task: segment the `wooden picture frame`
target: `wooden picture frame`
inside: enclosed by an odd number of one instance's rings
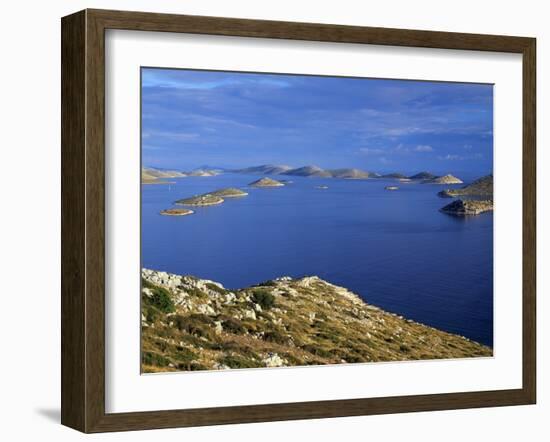
[[[533,38],[301,23],[101,10],[84,10],[62,19],[62,405],[61,423],[84,432],[99,432],[317,418],[529,404],[536,401],[536,320],[535,299],[536,277],[536,70],[536,42]],[[276,404],[107,414],[105,410],[105,150],[105,35],[106,29],[153,31],[297,40],[516,53],[523,56],[523,385],[519,389]]]

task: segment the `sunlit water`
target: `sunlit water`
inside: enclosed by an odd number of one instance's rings
[[[466,218],[459,218],[441,213],[438,209],[453,200],[436,197],[437,191],[451,186],[397,183],[381,180],[351,180],[287,177],[294,182],[280,188],[249,188],[247,184],[261,177],[252,175],[224,174],[214,177],[191,177],[171,180],[175,185],[142,185],[142,263],[144,267],[179,274],[188,274],[220,282],[228,288],[240,288],[285,275],[294,277],[315,275],[356,292],[367,302],[418,321],[492,346],[493,340],[493,214],[487,214]],[[161,216],[159,211],[172,207],[172,201],[225,187],[238,187],[250,193],[246,197],[226,199],[223,204],[207,207],[193,207],[195,214],[181,217]],[[383,190],[388,184],[400,186],[398,191]],[[317,185],[327,185],[329,189],[317,189]]]

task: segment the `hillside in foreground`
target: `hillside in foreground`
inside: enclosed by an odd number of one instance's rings
[[[219,283],[190,276],[183,276],[142,269],[142,368],[144,372],[203,370],[312,365],[492,356],[492,349],[465,338],[429,327],[382,310],[366,303],[357,295],[342,287],[335,286],[315,276],[300,278],[283,277],[254,286],[235,290],[226,289]]]

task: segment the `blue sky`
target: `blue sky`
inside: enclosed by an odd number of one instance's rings
[[[370,171],[411,173],[425,169],[439,174],[448,173],[476,175],[492,172],[493,154],[493,90],[492,85],[332,77],[260,74],[142,68],[142,157],[143,165],[188,170],[204,165],[219,167],[243,167],[262,164],[315,165],[325,168],[354,167]]]

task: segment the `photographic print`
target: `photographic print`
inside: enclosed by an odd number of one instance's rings
[[[493,84],[151,68],[141,68],[141,373],[240,369],[489,357],[493,356]]]

